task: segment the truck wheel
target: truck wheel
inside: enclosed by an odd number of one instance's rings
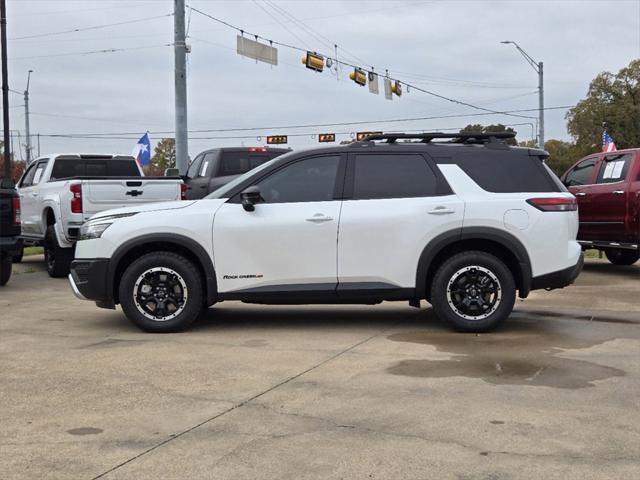
[[[170,252],[155,252],[144,255],[132,263],[125,271],[121,279],[118,290],[120,304],[127,318],[144,331],[160,333],[173,332],[184,330],[199,316],[203,308],[203,281],[199,270],[191,261],[180,255]]]
[[[502,261],[493,255],[480,251],[470,251],[457,254],[445,261],[439,268],[434,276],[431,291],[431,302],[437,316],[446,321],[458,331],[467,332],[484,332],[494,328],[507,318],[513,310],[516,288],[512,273]]]
[[[73,248],[63,248],[59,246],[55,231],[55,227],[52,225],[47,228],[44,241],[44,255],[48,274],[54,278],[65,277],[69,274],[71,262],[73,259]]]
[[[12,261],[14,264],[21,263],[23,259],[23,255],[24,251],[25,250],[21,249],[20,252],[12,257]]]
[[[11,257],[3,257],[0,261],[0,286],[4,286],[9,280],[11,276],[12,272],[12,261]]]
[[[624,249],[606,249],[605,254],[607,258],[612,264],[617,265],[621,265],[625,266],[632,265],[640,259],[640,251]]]

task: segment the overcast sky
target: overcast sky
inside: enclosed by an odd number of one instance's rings
[[[221,1],[187,0],[187,4],[248,31],[281,42],[333,55],[331,44],[338,44],[338,58],[381,71],[388,69],[393,77],[441,95],[493,110],[536,109],[537,105],[537,75],[512,45],[501,45],[500,40],[514,40],[545,67],[545,105],[550,107],[572,105],[583,98],[593,77],[603,71],[616,72],[640,55],[640,0],[574,1],[393,0],[377,1]],[[174,128],[173,65],[173,16],[172,0],[8,0],[8,37],[10,88],[22,92],[31,68],[31,135],[40,134],[41,152],[130,152],[138,137],[149,129],[153,145]],[[531,139],[534,119],[503,115],[463,116],[482,112],[413,90],[389,102],[348,80],[349,68],[343,67],[337,76],[330,72],[316,73],[303,67],[300,52],[279,47],[279,66],[273,67],[236,55],[236,31],[188,10],[191,51],[188,60],[188,105],[191,158],[203,149],[217,146],[262,145],[267,134],[300,134],[289,139],[293,148],[314,146],[318,141],[310,136],[322,132],[338,132],[338,140],[348,139],[352,132],[372,130],[398,131],[452,129],[471,123],[524,124],[514,126],[521,140]],[[193,132],[199,130],[281,126],[460,115],[460,117],[407,122],[314,128],[291,128],[229,133]],[[569,139],[563,110],[546,111],[546,138]],[[21,94],[10,94],[11,129],[19,131],[24,143],[24,104]],[[18,38],[155,17],[161,18],[77,32],[22,39]],[[57,134],[115,134],[110,138],[89,139],[50,137]],[[13,132],[16,157],[24,156],[24,146],[19,154],[17,132]],[[130,49],[111,53],[77,53],[107,49]],[[248,138],[204,138],[244,135]],[[536,111],[520,114],[535,117]]]

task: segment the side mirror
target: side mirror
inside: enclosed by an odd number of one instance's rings
[[[167,168],[166,170],[165,168],[164,176],[169,177],[175,177],[179,176],[179,169],[177,168]]]
[[[255,211],[255,204],[259,203],[262,199],[261,193],[259,187],[254,185],[247,188],[240,193],[241,201],[243,207],[245,211]]]

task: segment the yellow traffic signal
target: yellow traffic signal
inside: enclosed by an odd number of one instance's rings
[[[367,77],[366,73],[361,69],[359,68],[355,68],[353,72],[350,73],[349,78],[361,86],[362,86],[366,85]]]
[[[302,59],[302,63],[306,65],[306,67],[313,70],[318,72],[322,72],[324,67],[324,58],[320,55],[311,52],[307,52],[305,56]]]
[[[325,134],[320,134],[318,135],[318,139],[320,143],[335,142],[336,140],[336,135],[333,133],[323,133]]]
[[[278,135],[276,136],[267,136],[267,144],[271,145],[272,144],[284,144],[288,143],[288,137],[285,135]]]
[[[402,89],[400,81],[398,81],[396,80],[392,86],[391,89],[392,93],[393,93],[400,97],[402,94]]]

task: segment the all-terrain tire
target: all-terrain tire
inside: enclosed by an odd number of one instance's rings
[[[497,256],[481,251],[470,251],[457,254],[443,262],[435,274],[431,287],[431,303],[437,316],[451,325],[454,329],[464,332],[485,332],[495,328],[511,314],[515,301],[516,285],[513,275],[507,266]]]
[[[128,319],[141,329],[148,332],[161,333],[175,332],[185,330],[196,320],[203,310],[204,300],[204,293],[202,276],[198,268],[188,259],[176,253],[160,251],[144,255],[129,265],[122,275],[118,288],[119,301],[124,312]]]
[[[74,254],[73,248],[64,248],[59,245],[57,239],[54,225],[50,225],[46,230],[44,242],[44,254],[48,275],[54,278],[66,277],[70,271],[70,267]]]
[[[606,249],[605,254],[607,258],[611,263],[615,265],[628,266],[633,264],[637,262],[640,258],[640,251],[636,250],[622,249]]]

